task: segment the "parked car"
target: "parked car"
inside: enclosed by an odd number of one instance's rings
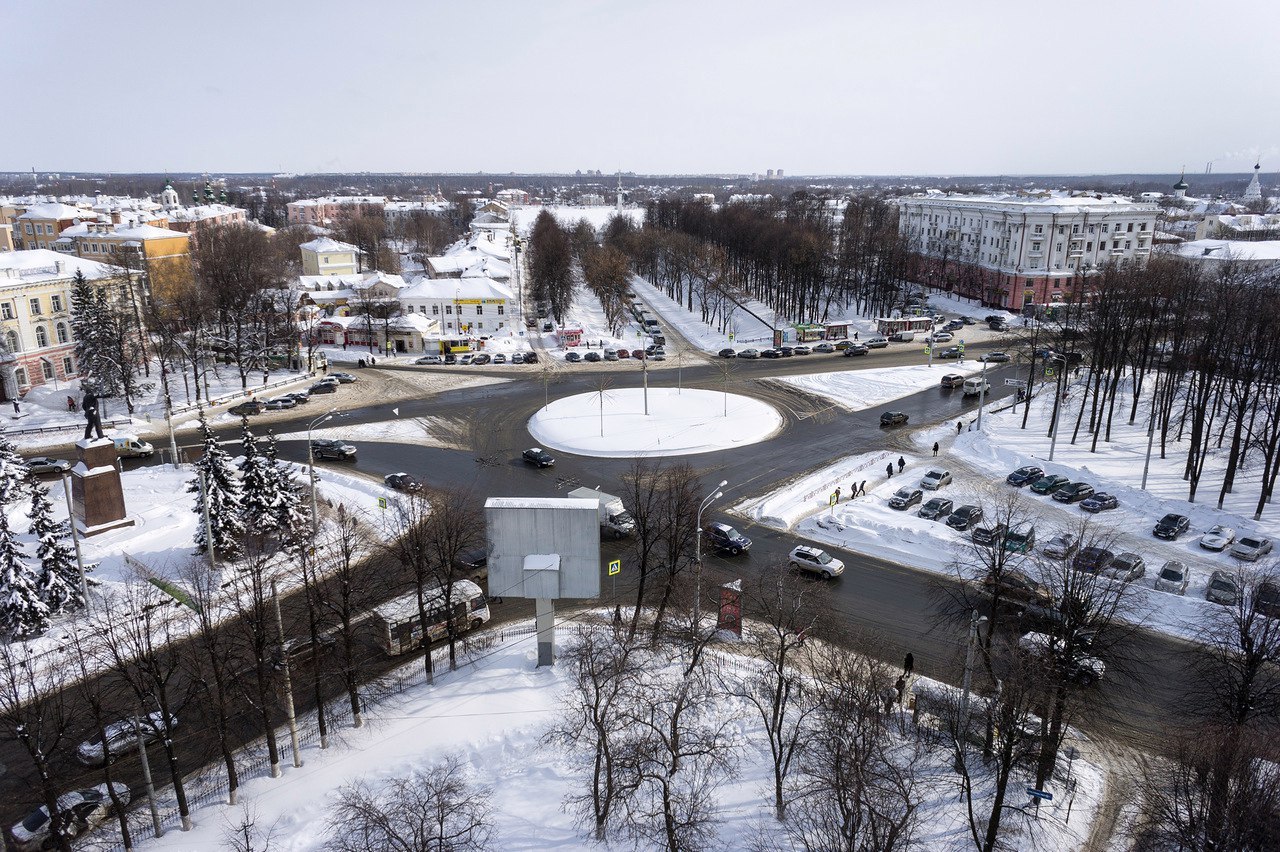
[[[1031,492],[1042,495],[1050,494],[1070,482],[1069,478],[1064,475],[1046,475],[1032,482],[1030,486]]]
[[[853,357],[862,356],[868,354],[869,350],[868,345],[861,343],[854,343],[844,349],[843,354],[844,357]]]
[[[880,425],[883,427],[888,426],[907,425],[909,418],[905,412],[886,411],[881,414],[880,419]]]
[[[441,355],[437,354],[429,354],[417,358],[414,363],[418,365],[438,365],[443,364],[443,359]]]
[[[311,456],[316,459],[332,459],[339,460],[354,459],[357,454],[357,448],[349,443],[334,439],[312,439],[310,443]]]
[[[889,507],[898,510],[904,510],[913,505],[921,503],[923,496],[922,491],[918,488],[903,487],[899,489],[889,498],[888,503]]]
[[[728,359],[737,358],[738,354],[736,350],[732,348],[726,348],[718,351],[718,357]]]
[[[123,804],[128,804],[131,798],[128,785],[113,781],[110,788],[105,783],[89,788],[68,792],[58,797],[59,825],[56,829],[69,838],[76,838],[89,833],[105,821],[112,813],[114,806],[111,794],[115,793],[116,798]],[[52,832],[54,828],[47,805],[42,805],[10,829],[19,852],[57,848]]]
[[[1170,513],[1161,518],[1156,524],[1153,530],[1153,535],[1159,538],[1169,540],[1175,540],[1189,528],[1189,520],[1186,516]]]
[[[1223,605],[1232,606],[1238,602],[1240,593],[1239,584],[1234,574],[1223,570],[1214,570],[1206,588],[1206,600]]]
[[[1233,529],[1220,524],[1212,527],[1198,539],[1201,548],[1212,551],[1220,552],[1235,542],[1237,532]]]
[[[507,363],[507,358],[505,354],[501,353],[497,353],[492,355],[492,362],[494,365],[505,364]]]
[[[324,394],[337,392],[337,384],[328,382],[318,382],[310,386],[308,392],[312,394]]]
[[[1073,570],[1089,574],[1100,574],[1111,567],[1115,559],[1115,553],[1105,548],[1092,546],[1081,549],[1075,556],[1072,563]]]
[[[618,361],[619,358],[617,350],[609,348],[604,350],[603,355],[605,361],[614,362]]]
[[[1102,660],[1085,652],[1083,647],[1068,648],[1067,644],[1057,637],[1037,632],[1032,632],[1022,636],[1018,643],[1019,647],[1023,652],[1059,667],[1072,680],[1083,686],[1090,686],[1105,675],[1106,667]]]
[[[1019,468],[1006,477],[1006,483],[1017,487],[1021,487],[1032,483],[1044,476],[1043,469],[1038,466],[1032,465],[1028,465]]]
[[[1070,483],[1055,490],[1052,494],[1052,499],[1058,502],[1070,504],[1079,502],[1093,495],[1095,490],[1091,485],[1084,483]]]
[[[70,461],[41,456],[32,458],[26,460],[26,464],[30,473],[38,475],[61,474],[69,471],[73,466]]]
[[[514,365],[525,363],[525,353],[516,350],[510,357],[510,363]]]
[[[416,478],[409,474],[402,472],[386,475],[383,483],[391,489],[411,492],[421,491],[422,485]]]
[[[1157,574],[1154,586],[1156,590],[1168,592],[1179,595],[1184,595],[1189,583],[1190,569],[1184,563],[1174,560],[1170,560],[1165,563]]]
[[[1239,539],[1230,549],[1229,555],[1235,558],[1250,561],[1255,561],[1271,552],[1273,548],[1273,543],[1270,539],[1254,536],[1246,536]]]
[[[962,324],[967,326],[976,324],[976,320],[972,317],[966,315],[958,318]]]
[[[846,339],[835,342],[834,347],[836,351],[842,352],[854,345],[853,341]]]
[[[578,363],[582,361],[583,357],[579,352],[571,350],[565,354],[564,359],[567,363]]]
[[[658,348],[651,356],[652,360],[659,361],[665,361],[665,352],[662,348]]]
[[[554,466],[556,460],[551,455],[541,448],[535,447],[523,451],[522,456],[523,460],[527,463],[535,465],[540,468],[544,468]]]
[[[313,641],[311,636],[287,639],[282,646],[275,647],[271,654],[271,666],[277,671],[282,671],[287,665],[291,667],[305,665],[324,653],[332,650],[336,645],[336,637],[326,634],[318,634]]]
[[[990,363],[1005,363],[1011,360],[1009,355],[1004,352],[991,352],[980,356],[978,360]]]
[[[467,549],[459,552],[454,561],[455,565],[466,573],[473,576],[482,571],[481,576],[487,576],[487,562],[488,550],[486,546]]]
[[[924,476],[921,481],[920,486],[927,490],[936,490],[943,486],[948,485],[952,483],[952,475],[949,471],[937,469],[930,469]]]
[[[538,363],[538,357],[536,352],[531,351],[524,353],[524,363],[529,364],[534,364]]]
[[[642,349],[634,349],[631,353],[632,358],[640,360],[644,360],[646,356],[646,352]]]
[[[776,348],[781,357],[791,357],[795,354],[794,347],[788,345],[784,345]]]
[[[336,372],[327,374],[327,378],[332,378],[337,379],[341,384],[353,383],[357,381],[357,377],[352,374],[344,372]]]
[[[764,359],[777,359],[782,357],[782,351],[778,348],[768,348],[760,351],[760,357]]]
[[[131,716],[105,726],[105,742],[100,732],[80,744],[76,751],[76,759],[85,766],[100,766],[109,761],[113,763],[125,754],[136,751],[139,732],[147,745],[156,742],[165,734],[164,715],[161,711],[156,711],[139,718]],[[175,717],[170,716],[168,730],[175,728],[178,722]]]
[[[443,363],[446,365],[456,365],[458,361],[458,358],[456,354],[451,352],[446,352],[443,356]]]
[[[730,526],[719,522],[713,522],[704,527],[702,533],[709,545],[718,551],[732,555],[738,555],[750,549],[752,541]]]
[[[472,365],[482,366],[487,365],[492,361],[491,356],[487,353],[475,353],[472,361]]]
[[[1092,513],[1097,513],[1118,508],[1118,498],[1109,493],[1103,492],[1098,492],[1084,499],[1080,504],[1080,508],[1085,511]]]
[[[260,414],[266,409],[265,404],[258,400],[249,400],[230,408],[229,413],[242,417]]]
[[[823,341],[814,345],[812,351],[816,354],[830,354],[835,352],[835,347],[832,342]]]
[[[800,570],[815,574],[824,579],[831,579],[841,575],[844,570],[844,563],[821,549],[807,546],[796,546],[789,555],[789,567],[793,570]]]
[[[887,348],[889,344],[887,338],[878,335],[870,337],[865,341],[862,342],[870,349]]]
[[[945,520],[951,513],[954,506],[953,501],[945,498],[935,497],[923,504],[917,513],[918,516],[929,520]]]
[[[946,526],[959,531],[967,531],[981,521],[984,515],[982,508],[974,505],[963,505],[953,511],[946,520]]]
[[[284,394],[284,396],[295,400],[298,405],[302,405],[308,403],[310,398],[309,393],[305,391],[296,391]]]
[[[809,346],[801,344],[793,347],[793,354],[797,356],[802,356],[812,354],[812,350]]]
[[[625,348],[621,348],[617,350],[617,355],[620,360],[626,359],[630,359],[630,350]]]
[[[588,351],[583,357],[584,362],[599,363],[603,361],[603,357],[602,353],[592,350],[594,351]]]
[[[738,353],[738,358],[749,359],[756,359],[760,357],[762,353],[758,350],[753,348],[747,348]]]
[[[1001,546],[1008,531],[1007,525],[1003,523],[997,523],[975,528],[972,533],[972,540],[976,545],[992,547]]]
[[[1132,582],[1145,576],[1146,567],[1144,558],[1139,555],[1131,552],[1122,552],[1114,557],[1109,567],[1102,571],[1104,576],[1124,582]]]
[[[1275,618],[1280,618],[1280,584],[1272,580],[1266,580],[1259,584],[1254,596],[1254,607],[1256,611],[1268,617]]]
[[[1008,552],[1025,554],[1033,551],[1036,543],[1035,527],[1028,525],[1023,525],[1010,530],[1004,537],[1004,550]]]
[[[942,389],[952,389],[963,386],[966,377],[961,374],[946,374],[941,378],[940,385]]]
[[[1071,556],[1077,549],[1078,541],[1075,534],[1068,532],[1061,532],[1053,536],[1041,549],[1048,557],[1064,559]]]
[[[1003,600],[1028,605],[1046,607],[1052,605],[1052,594],[1047,587],[1020,571],[1012,570],[1005,570],[998,573],[998,577],[994,574],[988,574],[983,580],[983,588],[989,596],[998,593]]]
[[[282,396],[268,400],[265,405],[265,410],[286,410],[294,408],[298,405],[296,400],[288,396]]]

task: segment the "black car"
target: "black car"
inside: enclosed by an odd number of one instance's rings
[[[854,357],[868,354],[869,349],[865,344],[859,343],[854,343],[844,349],[843,353],[844,357]]]
[[[598,363],[603,361],[603,355],[597,351],[588,351],[582,358],[587,362]]]
[[[1070,504],[1079,502],[1093,495],[1095,490],[1092,486],[1085,483],[1071,483],[1056,490],[1052,493],[1052,497],[1055,501]]]
[[[731,348],[726,348],[718,351],[718,357],[728,359],[737,357],[737,353],[735,349]]]
[[[1115,554],[1110,550],[1099,547],[1086,547],[1077,552],[1073,560],[1072,566],[1074,570],[1089,574],[1099,574],[1109,569],[1115,561]]]
[[[1008,531],[1007,525],[1003,523],[997,523],[992,525],[974,528],[972,535],[972,540],[976,545],[1000,547]]]
[[[793,347],[784,345],[776,349],[781,357],[791,357],[795,354]]]
[[[918,511],[918,516],[929,520],[941,520],[949,517],[952,512],[954,506],[953,501],[945,498],[936,497],[925,503]]]
[[[1280,584],[1267,579],[1259,585],[1255,594],[1254,603],[1256,611],[1268,617],[1275,618],[1280,618]]]
[[[1189,520],[1186,516],[1170,513],[1161,518],[1156,524],[1153,530],[1153,535],[1158,538],[1169,540],[1175,540],[1189,528]]]
[[[310,443],[311,456],[316,459],[330,459],[341,460],[354,459],[358,453],[356,447],[343,441],[330,439],[313,439]]]
[[[909,418],[907,414],[903,412],[886,411],[880,415],[880,424],[882,427],[889,426],[904,425],[908,423]]]
[[[491,356],[486,353],[476,353],[472,360],[472,365],[485,365],[489,364],[491,360]]]
[[[309,402],[309,393],[306,391],[294,391],[282,395],[294,400],[296,404],[301,405]]]
[[[1081,502],[1080,508],[1085,511],[1094,513],[1118,508],[1118,500],[1114,495],[1103,492],[1094,494]]]
[[[730,526],[718,522],[709,524],[703,529],[703,535],[709,545],[719,551],[733,555],[737,555],[750,549],[752,541]]]
[[[556,460],[551,455],[541,448],[534,447],[526,450],[522,453],[523,460],[527,463],[533,464],[540,468],[554,466]]]
[[[564,356],[564,360],[569,363],[577,363],[582,361],[582,357],[581,354],[575,351],[570,351]]]
[[[390,474],[384,477],[384,483],[392,489],[410,492],[415,492],[420,490],[422,485],[414,476],[402,472]]]
[[[457,365],[457,354],[450,352],[443,355],[443,363],[446,365]]]
[[[531,364],[538,363],[538,355],[534,352],[530,351],[525,353],[524,358],[524,363]]]
[[[1016,487],[1023,487],[1036,481],[1044,475],[1043,469],[1037,466],[1031,465],[1027,465],[1019,468],[1006,477],[1006,482]]]
[[[954,510],[946,519],[947,526],[960,531],[967,531],[982,520],[984,512],[980,507],[972,505],[964,505]]]
[[[315,394],[337,393],[337,387],[335,384],[328,382],[319,382],[313,385],[308,389],[308,393]]]
[[[943,359],[958,359],[962,356],[959,347],[949,347],[936,353],[936,357]]]
[[[262,413],[265,409],[264,404],[257,400],[248,400],[229,409],[229,413],[238,416],[256,415]]]
[[[771,348],[760,351],[760,358],[773,359],[781,358],[782,354],[779,349]]]
[[[889,498],[888,503],[889,507],[898,510],[904,510],[913,505],[921,503],[923,495],[922,490],[918,488],[902,487]]]
[[[487,575],[487,549],[483,547],[478,547],[460,551],[455,559],[455,566],[460,569],[469,576],[479,576],[483,577]]]

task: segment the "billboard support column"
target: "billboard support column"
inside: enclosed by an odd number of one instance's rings
[[[554,600],[537,597],[535,601],[535,613],[537,636],[538,658],[537,667],[554,665],[555,660],[554,645]]]

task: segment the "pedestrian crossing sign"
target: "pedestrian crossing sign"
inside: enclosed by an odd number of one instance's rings
[[[611,560],[608,565],[608,576],[615,576],[621,573],[621,560]]]

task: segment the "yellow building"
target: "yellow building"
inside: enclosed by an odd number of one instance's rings
[[[145,270],[152,277],[169,278],[189,270],[190,236],[186,233],[156,226],[129,221],[120,224],[92,221],[65,228],[53,247],[58,251],[107,264],[126,265],[133,269]]]
[[[65,230],[96,217],[94,211],[55,202],[33,204],[16,213],[14,220],[14,236],[15,248],[19,250],[46,249],[54,249],[54,243]]]
[[[304,276],[320,276],[353,275],[359,272],[358,265],[359,249],[355,246],[337,241],[325,236],[300,245]]]

